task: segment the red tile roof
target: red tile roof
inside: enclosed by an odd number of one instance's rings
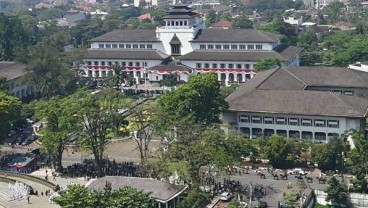
[[[212,28],[230,28],[232,25],[233,24],[229,21],[224,20],[220,20],[220,21],[211,25]]]
[[[138,15],[138,19],[142,21],[145,20],[150,20],[151,18],[151,17],[150,13],[146,13],[144,14],[143,14],[139,16]]]

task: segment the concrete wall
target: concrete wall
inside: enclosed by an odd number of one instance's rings
[[[350,193],[349,195],[351,203],[356,207],[359,208],[368,207],[368,195],[366,194],[354,193]],[[328,202],[325,200],[327,196],[327,193],[323,191],[319,190],[314,190],[316,197],[316,202],[320,204],[325,205],[331,204],[331,202]]]

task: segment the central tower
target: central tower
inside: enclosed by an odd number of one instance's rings
[[[200,29],[206,29],[202,19],[198,14],[194,12],[187,6],[181,3],[179,3],[172,6],[172,8],[168,11],[167,15],[163,17],[165,25],[156,29],[156,37],[161,40],[164,47],[165,53],[174,56],[178,56],[186,54],[193,51],[192,46],[190,41],[194,39]]]

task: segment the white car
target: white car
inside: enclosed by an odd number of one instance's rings
[[[291,175],[306,175],[307,173],[301,169],[299,168],[294,168],[296,169],[290,170],[289,169],[288,174]]]
[[[229,192],[223,192],[221,195],[220,200],[223,201],[230,201],[233,197],[233,195]]]

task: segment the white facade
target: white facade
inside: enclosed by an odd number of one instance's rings
[[[301,26],[303,24],[302,17],[298,17],[300,18],[293,16],[290,16],[282,18],[284,19],[284,23],[285,22],[292,25]]]
[[[316,142],[328,142],[331,137],[342,134],[347,130],[355,130],[359,131],[364,128],[364,123],[361,118],[334,117],[324,116],[294,115],[265,113],[231,112],[223,113],[223,121],[231,124],[231,125],[251,138],[254,138],[266,136],[270,136],[274,134],[279,134],[289,138],[309,140]]]
[[[203,31],[212,34],[215,34],[205,29],[205,25],[202,18],[188,7],[179,3],[173,7],[163,19],[166,24],[153,31],[136,30],[138,32],[131,32],[124,34],[116,34],[95,40],[90,43],[90,50],[104,49],[107,53],[113,51],[116,55],[116,51],[139,50],[156,50],[160,54],[164,54],[172,57],[172,59],[178,59],[182,64],[191,68],[190,73],[177,72],[181,80],[187,81],[190,74],[195,74],[207,72],[212,72],[218,74],[218,80],[227,84],[245,82],[255,75],[256,58],[248,59],[252,61],[244,61],[248,57],[239,57],[239,60],[234,59],[230,60],[212,61],[204,60],[194,61],[180,57],[198,50],[199,51],[207,50],[225,53],[228,51],[245,51],[266,52],[258,58],[274,56],[282,59],[281,65],[286,66],[299,66],[299,52],[293,57],[288,56],[285,58],[278,49],[280,50],[281,38],[270,36],[250,30],[248,32],[252,34],[247,39],[247,30],[242,31],[235,37],[242,37],[235,41],[230,37],[226,40],[227,35],[217,38],[217,36],[207,43],[206,38],[202,39],[196,37],[203,37]],[[135,78],[139,78],[150,68],[167,62],[166,58],[159,58],[156,60],[145,60],[145,57],[137,57],[136,60],[112,60],[97,58],[101,55],[96,55],[97,59],[85,59],[82,68],[84,72],[84,76],[94,78],[103,78],[113,73],[111,68],[114,63],[119,63],[123,70],[129,71],[133,73]],[[151,81],[160,81],[165,73],[171,73],[169,69],[168,72],[147,72],[147,78]],[[120,54],[113,57],[125,57]],[[138,52],[132,59],[141,54]],[[248,53],[250,57],[254,53]],[[268,52],[273,53],[270,56]]]
[[[360,62],[356,64],[351,64],[347,67],[354,70],[356,70],[366,72],[368,72],[368,63],[360,63]]]

